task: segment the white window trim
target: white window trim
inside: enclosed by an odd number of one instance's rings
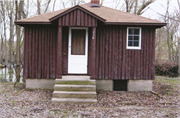
[[[127,49],[141,49],[141,39],[142,31],[141,27],[127,27],[127,33],[126,46]],[[128,32],[129,28],[140,29],[139,40],[139,47],[129,46],[128,45],[128,35],[129,33]]]

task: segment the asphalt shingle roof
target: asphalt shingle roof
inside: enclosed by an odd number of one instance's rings
[[[165,25],[165,23],[160,22],[156,20],[154,20],[137,15],[125,12],[118,10],[103,6],[97,7],[91,7],[91,3],[86,3],[79,6],[98,16],[104,19],[105,19],[105,23],[139,23],[156,24],[160,24]],[[25,22],[32,23],[37,23],[35,22],[42,23],[50,23],[50,19],[66,11],[67,10],[72,8],[73,7],[69,8],[68,8],[52,12],[36,16],[20,20],[15,23],[27,23]]]

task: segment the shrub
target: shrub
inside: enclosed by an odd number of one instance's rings
[[[178,64],[175,62],[167,60],[156,60],[155,63],[155,69],[156,75],[163,75],[171,77],[177,77],[179,75],[178,70]]]

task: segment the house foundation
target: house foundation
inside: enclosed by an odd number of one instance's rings
[[[96,80],[96,88],[99,89],[105,90],[108,91],[113,91],[113,80]]]
[[[54,89],[55,81],[54,79],[26,79],[26,88],[29,89]],[[127,80],[127,91],[152,91],[153,83],[153,81],[151,80]],[[113,80],[96,80],[96,89],[100,90],[100,89],[108,91],[114,91],[114,85],[115,85]]]
[[[54,89],[55,81],[54,79],[28,79],[27,77],[26,82],[26,89]]]
[[[151,80],[130,80],[129,79],[128,84],[127,88],[128,86],[127,90],[130,91],[152,91],[153,83],[153,81]]]
[[[127,91],[152,91],[153,83],[153,81],[151,80],[127,80],[127,86],[126,84],[127,88]],[[114,91],[114,87],[115,89],[114,84],[115,86],[114,82],[116,81],[110,80],[96,80],[96,88],[99,89],[110,91]]]

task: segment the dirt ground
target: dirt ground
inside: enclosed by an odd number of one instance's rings
[[[157,117],[164,118],[168,117],[173,118],[180,118],[180,79],[165,79],[161,77],[157,77],[154,81],[153,91],[157,93],[153,94],[152,92],[128,92],[120,91],[110,92],[99,90],[97,92],[98,104],[55,104],[51,103],[52,95],[53,90],[26,90],[24,84],[18,84],[16,88],[13,87],[13,84],[7,83],[0,83],[0,118],[5,118],[3,117],[12,118],[10,117],[17,118],[34,118],[32,117],[39,118],[64,118],[68,117],[73,118],[88,118],[86,117],[95,118],[117,118],[115,117],[124,118],[128,117],[135,118],[140,118],[144,117],[153,118]]]

